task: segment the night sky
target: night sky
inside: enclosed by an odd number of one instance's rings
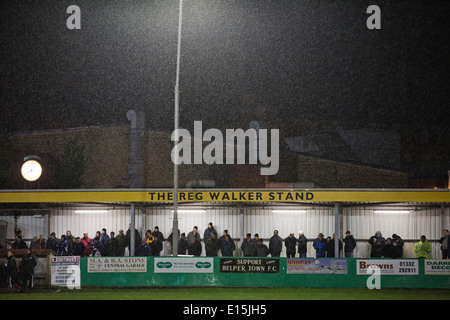
[[[447,127],[450,118],[448,81],[450,49],[447,23],[449,8],[446,1],[393,1],[211,0],[184,0],[182,41],[180,127],[191,128],[194,120],[203,120],[204,127],[239,128],[248,113],[262,105],[280,127],[287,131],[301,121],[322,122],[345,128],[423,126],[436,130]],[[174,0],[40,1],[0,1],[1,124],[1,133],[9,132],[121,123],[127,123],[126,110],[145,110],[149,128],[171,132],[173,127],[174,94],[178,16],[178,1]],[[366,27],[367,7],[375,3],[381,8],[381,30],[370,30]],[[66,27],[67,7],[74,4],[81,8],[81,30],[70,30]]]

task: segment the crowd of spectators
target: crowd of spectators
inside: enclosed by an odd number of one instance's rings
[[[108,234],[105,228],[97,232],[92,241],[87,232],[83,233],[83,237],[74,237],[69,229],[58,239],[53,231],[46,241],[43,236],[33,238],[28,246],[21,236],[17,236],[11,249],[26,249],[27,253],[18,265],[11,250],[8,251],[7,259],[2,271],[8,284],[9,292],[12,293],[14,288],[22,291],[27,289],[31,291],[33,287],[33,274],[36,261],[33,251],[41,249],[50,249],[60,256],[125,256],[125,247],[130,247],[131,241],[131,223],[126,233],[120,230],[118,236],[113,231]],[[287,258],[300,257],[307,257],[307,240],[303,231],[299,231],[297,239],[292,231],[284,240],[278,234],[278,230],[274,230],[267,246],[257,233],[252,237],[249,232],[241,245],[242,255],[246,257],[280,257],[284,245],[286,249]],[[178,243],[178,255],[200,256],[202,252],[202,240],[204,244],[206,256],[217,256],[220,249],[223,256],[233,256],[236,246],[228,230],[224,230],[220,238],[211,221],[204,232],[202,239],[196,226],[187,234],[181,232]],[[335,236],[325,238],[321,232],[313,241],[313,247],[317,258],[324,257],[335,257],[335,249],[338,248],[340,257],[343,249],[346,257],[353,257],[353,252],[356,247],[356,241],[348,230],[343,241],[339,240],[336,247]],[[404,241],[399,235],[394,234],[386,240],[378,230],[369,240],[371,258],[403,258]],[[147,230],[143,238],[135,228],[135,256],[159,256],[163,249],[163,241],[167,241],[170,247],[173,237],[173,232],[166,240],[156,225],[153,231]],[[426,237],[422,235],[420,239],[414,246],[414,252],[417,258],[429,258],[432,248]],[[442,259],[449,259],[450,238],[448,228],[438,242],[441,243]]]
[[[12,249],[51,249],[59,256],[73,255],[78,256],[124,256],[127,246],[130,253],[131,233],[131,223],[126,233],[121,229],[117,235],[112,231],[108,234],[105,228],[97,232],[92,240],[86,231],[82,238],[73,236],[70,229],[58,239],[53,231],[49,237],[46,241],[43,236],[32,238],[29,248],[19,235],[12,245]],[[211,221],[204,231],[202,238],[196,225],[188,234],[178,232],[179,236],[178,245],[178,255],[202,256],[203,244],[206,256],[217,256],[220,249],[222,256],[232,256],[236,249],[236,245],[228,231],[224,230],[220,238]],[[301,230],[296,237],[292,231],[284,240],[278,234],[278,230],[274,230],[267,246],[257,233],[252,236],[248,233],[240,246],[243,256],[248,257],[280,257],[284,245],[287,258],[300,257],[307,257],[307,239]],[[350,231],[346,231],[344,239],[338,241],[337,247],[340,254],[335,255],[336,245],[335,235],[326,237],[320,232],[312,242],[316,258],[340,256],[353,257],[353,253],[357,243]],[[135,228],[135,256],[160,256],[163,249],[163,242],[167,242],[170,254],[172,254],[172,243],[173,233],[166,239],[157,225],[153,230],[147,230],[143,238]],[[379,230],[367,241],[370,245],[370,258],[403,258],[404,241],[399,235],[394,234],[386,240],[382,235]],[[428,258],[432,249],[431,245],[423,234],[420,239],[415,245],[413,250],[417,257]],[[448,259],[450,243],[449,231],[446,229],[440,240],[443,259]]]

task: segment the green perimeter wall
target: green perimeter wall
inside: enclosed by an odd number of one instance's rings
[[[287,274],[287,258],[279,258],[279,273],[228,273],[220,272],[220,257],[214,257],[214,272],[205,274],[187,273],[154,273],[154,257],[147,257],[147,272],[135,273],[124,272],[112,273],[87,273],[87,266],[89,257],[80,260],[81,277],[81,286],[123,287],[130,286],[154,286],[158,287],[185,286],[254,287],[284,287],[347,288],[367,288],[366,283],[369,275],[356,275],[358,258],[347,258],[348,274]],[[429,288],[450,289],[450,275],[424,275],[424,260],[419,258],[419,275],[381,275],[381,288]],[[168,260],[173,257],[161,257]]]

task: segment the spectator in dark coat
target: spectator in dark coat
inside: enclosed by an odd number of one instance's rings
[[[66,239],[68,243],[68,255],[72,255],[73,249],[74,236],[72,235],[70,230],[67,230],[66,233]]]
[[[386,258],[395,258],[394,248],[392,239],[387,237],[385,245],[384,244],[383,249],[382,256]]]
[[[345,257],[353,257],[353,252],[356,246],[356,241],[349,231],[347,231],[344,240],[344,251]]]
[[[58,239],[57,241],[55,232],[52,232],[49,236],[48,240],[47,238],[46,248],[51,250],[54,251],[55,255],[57,253],[57,249]]]
[[[154,230],[151,234],[155,239],[152,245],[153,256],[160,256],[162,251],[163,251],[163,245],[164,237],[163,233],[159,231],[159,227],[155,225]]]
[[[268,249],[267,245],[263,244],[263,240],[259,238],[257,241],[256,252],[256,256],[259,257],[267,257],[269,253],[269,249]]]
[[[218,254],[218,250],[222,249],[221,248],[220,242],[218,238],[217,239],[217,235],[214,231],[213,233],[212,231],[210,239],[205,243],[205,247],[207,256],[217,256]]]
[[[371,237],[368,242],[371,246],[371,251],[370,256],[371,258],[382,257],[383,253],[383,248],[386,243],[385,238],[383,238],[381,232],[377,231],[374,236]]]
[[[241,245],[241,249],[244,257],[251,257],[256,255],[256,246],[255,242],[251,239],[251,235],[252,234],[248,233],[245,238]]]
[[[125,245],[130,248],[129,249],[130,254],[131,256],[131,222],[125,236]],[[138,230],[135,227],[135,250],[137,251],[139,246],[140,246],[142,238]],[[136,255],[136,252],[135,253]]]
[[[156,226],[155,225],[154,230],[151,234],[153,235],[151,236],[157,237],[161,242],[164,241],[164,236],[162,232],[161,233],[158,226]]]
[[[19,287],[17,280],[18,272],[16,259],[12,253],[12,251],[8,251],[7,256],[6,262],[5,266],[6,276],[8,283],[9,293],[13,293],[14,286],[17,290]]]
[[[28,248],[27,244],[23,241],[21,236],[17,236],[16,235],[15,240],[12,245],[12,249],[28,249]]]
[[[392,237],[392,244],[394,248],[393,253],[393,258],[402,258],[403,256],[403,250],[404,242],[401,237],[396,234],[393,234]]]
[[[206,246],[206,244],[211,237],[212,232],[213,233],[216,233],[217,236],[217,233],[214,227],[213,226],[212,222],[209,222],[208,225],[209,226],[205,229],[204,234],[203,240],[205,244],[206,255],[208,256],[210,255],[209,250]]]
[[[440,238],[439,243],[441,244],[442,258],[443,259],[450,259],[450,239],[449,230],[447,229],[445,229],[442,237]]]
[[[333,258],[334,256],[335,258],[335,234],[333,234],[333,238],[329,237],[327,239],[327,247],[326,251],[327,253],[327,257]],[[338,248],[339,252],[339,253],[337,256],[338,257],[342,256],[341,255],[341,251],[343,247],[342,241],[339,240]]]
[[[331,244],[331,238],[329,235],[326,239],[326,257],[334,257],[334,244],[335,243]]]
[[[162,238],[158,238],[157,236],[154,236],[154,240],[151,244],[152,254],[152,256],[160,256],[161,252],[163,249],[163,245]]]
[[[172,254],[173,252],[173,247],[172,249],[173,243],[173,229],[172,227],[172,232],[170,234],[167,239],[167,241],[169,244],[169,253]],[[178,237],[182,237],[180,235],[180,231],[178,228]]]
[[[189,247],[189,243],[187,239],[186,238],[185,233],[181,233],[181,236],[178,245],[178,254],[182,255],[186,255]]]
[[[117,238],[115,236],[115,232],[110,232],[110,236],[108,241],[107,241],[105,253],[109,256],[119,256],[120,254],[119,242]]]
[[[273,235],[270,239],[269,242],[269,253],[270,253],[272,257],[280,257],[280,255],[282,251],[282,239],[279,235],[278,237],[278,230],[274,230]]]
[[[32,291],[34,284],[34,279],[33,275],[34,273],[34,269],[37,264],[37,260],[33,253],[32,254],[32,250],[28,249],[27,252],[26,256],[23,257],[20,266],[20,276],[22,280],[22,290],[25,290],[28,285],[28,290]]]
[[[285,243],[286,249],[287,258],[291,258],[295,257],[296,253],[296,251],[297,237],[296,239],[293,232],[291,232],[289,236],[285,239]]]
[[[232,240],[230,234],[229,236],[228,234],[224,236],[224,240],[221,245],[222,256],[233,256],[233,252],[236,248],[234,241]]]
[[[125,255],[126,239],[126,238],[122,229],[121,230],[120,228],[119,233],[116,237],[116,238],[118,241],[118,256],[123,256]]]
[[[193,236],[192,241],[189,245],[188,250],[188,254],[191,255],[196,256],[200,256],[202,251],[202,247],[200,241],[199,242],[196,236]]]
[[[73,250],[72,255],[77,256],[84,256],[84,254],[85,248],[83,243],[81,242],[79,237],[76,237],[74,242],[73,245]]]
[[[223,241],[224,242],[227,235],[229,236],[228,232],[229,231],[225,229],[223,232],[222,236],[219,238],[219,240],[222,246]],[[230,237],[231,239],[231,236]]]
[[[299,231],[299,236],[297,244],[298,244],[298,249],[299,257],[302,258],[307,257],[307,239],[304,235],[303,231]]]

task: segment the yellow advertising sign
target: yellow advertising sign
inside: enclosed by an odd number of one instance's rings
[[[289,202],[293,203],[298,202],[446,202],[450,202],[450,190],[341,190],[337,189],[283,190],[240,190],[236,191],[224,189],[220,190],[179,190],[178,199],[180,203],[195,202]],[[77,191],[51,190],[40,190],[0,191],[0,203],[59,203],[72,202],[76,203],[91,202],[107,202],[166,203],[173,202],[173,190],[118,190],[113,190],[81,190]]]

